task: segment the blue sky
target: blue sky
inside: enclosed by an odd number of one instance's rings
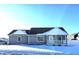
[[[64,27],[69,34],[76,33],[74,32],[79,32],[79,26],[78,28],[79,22],[79,5],[75,4],[71,5],[72,4],[68,5],[70,4],[4,4],[0,5],[0,28],[1,26],[0,32],[2,36],[0,37],[5,36],[12,30],[15,29],[20,29],[24,28],[22,29],[27,29],[31,27],[57,27],[61,26],[59,27]]]

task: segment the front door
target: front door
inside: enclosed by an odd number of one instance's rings
[[[54,41],[54,40],[53,36],[49,36],[48,40],[47,41],[47,45],[53,45]]]

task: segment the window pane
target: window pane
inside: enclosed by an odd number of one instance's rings
[[[21,37],[18,37],[18,41],[21,41]]]
[[[43,41],[43,37],[38,37],[38,41]]]
[[[65,36],[63,34],[62,36],[62,40],[65,40]]]
[[[58,36],[58,40],[61,40],[61,36]]]

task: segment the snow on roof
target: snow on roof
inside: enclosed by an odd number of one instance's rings
[[[44,33],[40,34],[37,35],[66,35],[68,34],[57,27],[55,27],[55,28],[48,31]]]
[[[17,30],[17,31],[12,34],[27,34],[25,31],[21,30]]]

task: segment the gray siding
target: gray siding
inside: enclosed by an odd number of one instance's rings
[[[46,44],[46,40],[44,36],[44,41],[40,42],[39,40],[38,42],[38,37],[34,35],[32,35],[28,37],[28,44]]]
[[[43,41],[39,41],[38,38],[39,37],[41,36],[37,35],[32,35],[26,36],[28,35],[21,35],[23,36],[19,35],[23,38],[22,39],[19,43],[17,40],[18,36],[17,38],[18,35],[10,35],[9,38],[9,44],[35,44],[33,45],[37,44],[35,45],[40,44],[38,45],[43,44],[52,45],[50,44],[55,45],[67,45],[67,37],[61,36],[61,39],[58,38],[59,35],[52,35],[52,36],[54,40],[52,42],[54,43],[49,43],[52,41],[48,42],[49,38],[50,35],[44,36],[43,34],[42,37],[43,38],[45,39]]]
[[[21,42],[18,42],[17,39],[18,36],[16,35],[10,35],[9,38],[9,44],[28,44],[28,37],[25,35],[20,36],[22,37],[21,40],[22,38]]]

